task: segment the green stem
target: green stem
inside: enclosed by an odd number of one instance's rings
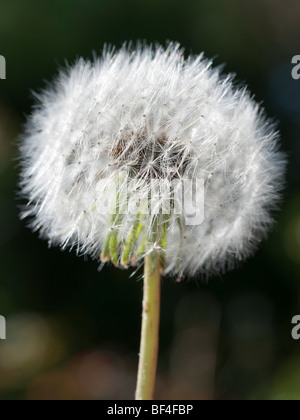
[[[154,396],[155,383],[156,377],[159,341],[160,300],[161,285],[160,272],[160,257],[155,253],[153,252],[145,257],[144,291],[141,340],[140,349],[138,375],[136,393],[136,400],[152,400]]]
[[[118,258],[119,260],[118,253],[118,249],[117,251],[118,243],[118,233],[117,231],[113,231],[111,234],[109,244],[109,248],[111,260],[113,264],[117,267],[119,266],[119,265]]]

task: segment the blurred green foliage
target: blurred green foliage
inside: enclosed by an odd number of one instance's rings
[[[0,0],[0,53],[7,59],[7,80],[0,80],[0,312],[8,318],[8,340],[0,342],[0,399],[108,399],[133,397],[138,354],[142,287],[141,275],[130,279],[128,272],[107,268],[97,272],[97,263],[78,258],[72,253],[50,249],[18,219],[18,207],[22,201],[17,196],[18,161],[15,138],[22,130],[22,124],[33,103],[32,90],[38,90],[57,73],[57,68],[75,60],[77,56],[91,57],[93,51],[100,52],[105,42],[121,46],[124,41],[142,39],[152,42],[180,41],[188,53],[205,51],[208,57],[214,57],[216,65],[226,62],[225,71],[236,72],[239,80],[246,82],[258,101],[263,101],[268,112],[279,121],[283,146],[289,155],[287,186],[277,227],[255,257],[233,272],[204,284],[193,282],[176,284],[166,278],[163,283],[162,304],[161,344],[157,398],[177,399],[300,399],[299,343],[291,339],[291,318],[300,311],[300,136],[300,83],[291,78],[291,58],[300,53],[299,0],[255,0],[248,2],[237,0],[146,0],[142,2],[135,0]]]

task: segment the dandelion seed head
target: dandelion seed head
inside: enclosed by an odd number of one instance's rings
[[[112,244],[107,242],[107,237],[113,238],[115,263],[135,266],[151,249],[162,252],[166,272],[181,278],[186,275],[218,273],[234,266],[236,262],[249,257],[273,224],[272,212],[278,203],[283,183],[285,160],[278,147],[279,134],[246,90],[236,88],[232,76],[225,77],[202,55],[185,59],[179,45],[171,43],[167,48],[144,46],[133,49],[125,46],[119,51],[107,48],[101,57],[92,62],[81,59],[73,66],[61,71],[55,83],[38,96],[38,104],[28,120],[26,132],[21,140],[22,158],[21,189],[28,202],[21,215],[30,218],[30,225],[53,245],[75,248],[79,254],[87,254],[97,258]],[[183,215],[175,213],[176,199],[167,185],[185,179],[203,179],[205,194],[203,223],[193,226],[185,226]],[[109,209],[117,196],[117,208],[113,214],[99,211],[104,205]],[[144,208],[150,191],[156,192],[151,202],[152,210]],[[122,206],[127,206],[131,211],[123,212]]]

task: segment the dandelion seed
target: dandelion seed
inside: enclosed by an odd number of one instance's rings
[[[176,276],[178,282],[186,276],[209,275],[225,271],[250,255],[265,236],[273,222],[272,210],[276,208],[282,187],[285,164],[284,156],[278,149],[278,133],[246,90],[235,88],[232,76],[223,77],[203,55],[185,60],[179,45],[171,43],[167,49],[160,47],[138,47],[132,52],[125,46],[118,52],[107,48],[101,57],[92,62],[81,59],[73,66],[61,72],[53,87],[38,96],[39,103],[28,122],[21,146],[22,160],[21,188],[28,201],[23,217],[31,217],[31,227],[36,230],[53,245],[74,248],[80,253],[97,258],[101,255],[102,264],[110,261],[117,266],[136,266],[146,258],[145,278],[152,280],[162,272]],[[184,185],[184,180],[204,180],[205,191],[203,223],[189,226],[185,222],[183,212],[179,213],[181,188],[165,189],[165,181]],[[157,192],[151,204],[154,211],[146,211],[150,190]],[[123,211],[129,201],[137,203],[136,211],[129,212]],[[193,209],[191,192],[187,197],[186,208]],[[107,214],[97,211],[104,203],[108,203]],[[171,210],[166,218],[163,210],[168,200]]]

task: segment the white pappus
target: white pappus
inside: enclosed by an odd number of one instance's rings
[[[23,217],[30,217],[31,227],[36,230],[53,245],[75,248],[79,254],[86,254],[125,266],[134,265],[154,249],[160,252],[166,273],[179,276],[217,273],[233,267],[236,261],[243,260],[252,253],[273,223],[272,211],[277,205],[283,183],[285,159],[278,147],[278,134],[261,109],[250,96],[246,89],[236,88],[232,76],[225,77],[202,55],[185,58],[179,45],[171,43],[166,49],[156,46],[124,47],[117,52],[107,47],[101,56],[92,62],[81,59],[73,66],[61,72],[54,84],[37,97],[39,102],[28,121],[25,134],[21,140],[21,189],[28,202],[22,213]],[[194,226],[185,225],[183,215],[176,212],[176,196],[173,191],[165,188],[166,183],[185,179],[204,180],[204,222]],[[162,193],[155,196],[156,212],[142,211],[152,187]],[[121,207],[129,201],[140,204],[136,212],[126,213]],[[104,213],[100,208],[112,205],[115,195],[117,199],[116,211]],[[158,214],[168,199],[171,203],[169,214]]]

